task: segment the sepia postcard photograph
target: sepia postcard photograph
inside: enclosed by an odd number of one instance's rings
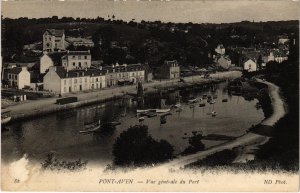
[[[299,192],[299,4],[297,0],[85,0],[1,0],[1,191],[84,192],[282,192]]]

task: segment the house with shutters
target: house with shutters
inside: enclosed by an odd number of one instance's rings
[[[15,68],[8,69],[4,69],[2,80],[2,84],[7,86],[11,88],[20,89],[22,89],[26,87],[26,86],[30,87],[30,73],[27,69],[27,67],[13,67]]]
[[[43,51],[52,52],[58,51],[62,51],[66,49],[66,45],[65,36],[64,30],[60,29],[48,29],[44,32],[43,37]]]
[[[180,67],[176,59],[172,61],[164,61],[163,65],[156,70],[156,77],[158,78],[169,79],[173,79],[180,78]]]
[[[92,67],[91,66],[91,55],[89,50],[87,51],[67,51],[67,52],[63,57],[62,55],[61,61],[63,67],[68,70],[78,70],[88,68]]]
[[[50,91],[59,94],[67,94],[67,93],[83,91],[87,90],[100,89],[106,87],[105,75],[106,71],[98,69],[93,69],[75,70],[69,71],[64,68],[60,66],[51,66],[48,71],[43,78],[43,82],[44,90]]]
[[[120,65],[117,63],[110,66],[106,66],[100,69],[102,69],[106,71],[106,83],[108,87],[120,84],[128,83],[135,84],[139,82],[144,82],[145,80],[145,69],[143,65],[139,63],[137,64],[126,64]]]

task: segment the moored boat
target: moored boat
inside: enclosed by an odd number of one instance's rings
[[[96,125],[92,126],[88,128],[85,130],[80,130],[79,133],[90,133],[98,131],[101,127],[101,125]]]
[[[170,111],[172,109],[156,109],[156,113],[165,113]]]
[[[2,124],[7,124],[11,119],[11,117],[9,116],[3,117],[2,115],[1,120],[1,124],[4,125]]]
[[[5,111],[1,113],[1,125],[6,124],[10,121],[11,121],[11,116],[9,114],[10,111]]]
[[[214,104],[216,101],[213,100],[208,103],[210,104]]]
[[[190,103],[195,103],[199,100],[196,98],[195,99],[191,99],[187,101]]]
[[[178,103],[173,106],[176,108],[180,108],[182,106],[180,105],[182,104]]]
[[[204,107],[205,105],[205,103],[201,103],[200,102],[199,107]]]
[[[214,117],[218,114],[214,111],[212,111],[211,115]]]

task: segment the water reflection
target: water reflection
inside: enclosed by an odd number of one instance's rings
[[[94,105],[50,115],[32,120],[15,123],[9,126],[11,130],[6,134],[1,136],[2,142],[2,159],[5,160],[21,156],[24,152],[37,159],[44,159],[46,154],[54,150],[57,156],[68,158],[79,158],[104,162],[113,160],[111,155],[113,143],[120,133],[128,128],[137,124],[144,124],[149,126],[149,132],[155,139],[164,139],[170,142],[174,146],[176,154],[188,147],[188,143],[187,139],[182,137],[191,135],[191,133],[196,131],[201,132],[205,135],[214,134],[234,136],[239,136],[245,133],[250,126],[259,123],[263,118],[263,113],[261,109],[255,107],[257,100],[247,101],[240,96],[229,95],[227,92],[227,83],[203,86],[196,88],[186,88],[183,90],[162,92],[149,96],[145,96],[142,101],[136,100],[131,97],[127,97],[121,100]],[[155,109],[163,106],[170,107],[178,103],[182,104],[180,108],[176,108],[171,111],[172,115],[166,116],[166,122],[161,125],[161,116],[146,117],[141,123],[136,115],[136,110],[141,107]],[[102,123],[114,121],[120,121],[121,125],[88,134],[81,134],[78,132],[84,128],[84,123],[100,120]],[[200,107],[198,102],[192,105],[187,101],[192,98],[201,98],[205,95],[216,95],[215,103],[211,104],[206,102],[205,106]],[[223,141],[205,140],[202,142],[208,147],[221,143]],[[216,111],[218,116],[214,117],[211,116],[211,111]],[[228,102],[222,102],[222,98],[229,98]]]

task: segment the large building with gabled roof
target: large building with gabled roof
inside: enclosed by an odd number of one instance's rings
[[[44,32],[43,37],[43,51],[52,52],[58,51],[62,51],[66,49],[66,45],[65,36],[64,30],[60,29],[48,29]]]

